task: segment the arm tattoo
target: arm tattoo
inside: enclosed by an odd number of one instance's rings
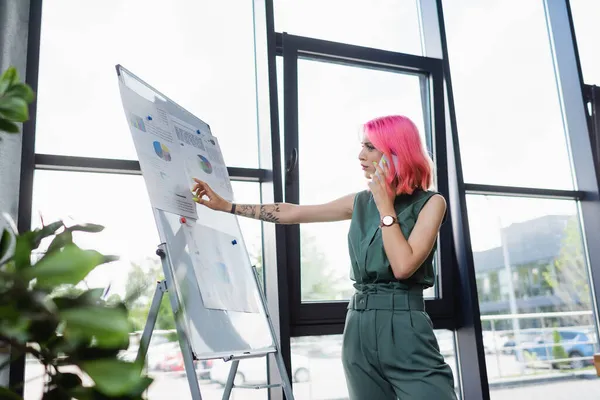
[[[243,205],[237,204],[236,207],[235,214],[246,217],[252,218],[256,218],[256,205]]]
[[[267,222],[278,223],[280,222],[280,213],[281,211],[279,202],[274,204],[262,205],[258,205],[236,204],[235,214],[246,217],[251,218],[262,220]]]
[[[260,212],[259,219],[267,222],[278,223],[280,220],[279,215],[280,211],[280,207],[278,203],[270,205],[260,205]]]

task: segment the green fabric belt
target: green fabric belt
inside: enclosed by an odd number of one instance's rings
[[[423,295],[406,292],[403,293],[369,294],[358,293],[352,296],[349,302],[348,309],[357,310],[400,310],[409,311],[407,310],[421,311],[425,310]]]

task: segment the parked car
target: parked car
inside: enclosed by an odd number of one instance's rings
[[[545,332],[537,337],[533,341],[523,343],[523,357],[527,360],[549,361],[552,367],[557,369],[563,362],[553,362],[556,358],[553,349],[558,345],[563,347],[568,358],[573,360],[567,362],[570,368],[577,369],[593,363],[592,359],[595,351],[594,343],[590,337],[586,332],[579,330],[559,330],[560,342],[555,344],[552,331]]]

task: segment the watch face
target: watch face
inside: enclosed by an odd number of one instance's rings
[[[387,226],[388,226],[393,224],[394,220],[392,216],[384,216],[382,220],[382,223]]]

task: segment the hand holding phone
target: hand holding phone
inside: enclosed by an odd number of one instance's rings
[[[384,160],[389,166],[390,163],[388,158],[384,155],[383,155],[379,163],[379,167],[383,170],[385,170],[384,164]],[[396,155],[392,154],[392,161],[394,165],[394,168],[397,169],[397,163],[398,159]],[[379,177],[379,173],[380,172],[376,171],[375,175]]]

